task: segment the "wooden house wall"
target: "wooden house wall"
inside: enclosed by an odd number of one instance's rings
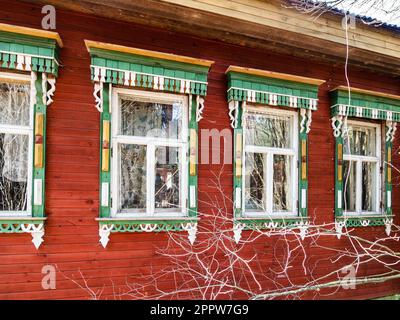
[[[94,108],[93,85],[90,79],[90,59],[83,40],[88,39],[134,47],[207,59],[215,61],[209,73],[209,88],[205,103],[204,118],[199,125],[200,129],[221,129],[230,128],[226,98],[226,77],[224,73],[230,64],[323,79],[327,82],[320,87],[319,96],[320,102],[318,111],[314,112],[309,139],[309,214],[318,223],[334,221],[334,139],[331,128],[328,91],[345,83],[343,64],[345,57],[335,65],[318,64],[272,53],[188,36],[150,28],[139,25],[129,24],[61,10],[57,10],[57,31],[65,44],[59,55],[61,64],[54,101],[48,110],[47,135],[46,210],[47,220],[44,242],[37,252],[32,244],[30,235],[20,234],[0,234],[0,299],[84,299],[90,296],[69,279],[74,279],[81,283],[80,270],[93,290],[103,289],[103,298],[112,298],[113,285],[122,285],[132,277],[137,279],[169,265],[170,261],[157,253],[157,248],[166,245],[167,235],[159,233],[112,234],[106,250],[99,243],[97,222],[99,202],[99,112]],[[222,194],[210,188],[214,175],[224,170],[221,182],[224,194],[232,195],[232,166],[219,164],[209,165],[199,164],[199,212],[209,212],[208,197],[222,201]],[[0,22],[36,28],[41,28],[41,6],[14,1],[0,0]],[[399,80],[381,74],[367,73],[361,70],[350,69],[351,86],[400,95]],[[334,298],[368,298],[392,294],[400,289],[399,281],[373,285],[361,286],[354,290],[342,290],[335,294]],[[248,255],[255,252],[260,256],[259,261],[267,268],[275,262],[272,253],[278,239],[264,237],[248,247]],[[57,290],[42,290],[42,267],[47,264],[55,265],[57,269]],[[393,205],[397,224],[400,224],[399,179],[397,173],[394,180]],[[372,239],[384,235],[384,227],[357,228],[356,233]],[[348,242],[331,237],[328,246],[344,249]],[[300,281],[304,276],[301,265],[294,265],[291,276]],[[367,274],[378,273],[381,269],[375,265],[361,271]],[[323,275],[330,261],[315,270],[315,275]],[[310,250],[309,255],[314,257],[326,254],[317,249]],[[395,166],[400,167],[399,155],[397,151],[394,156]],[[395,151],[398,150],[400,135],[397,135]],[[228,207],[228,214],[232,213],[232,207]],[[272,285],[265,281],[264,286]]]

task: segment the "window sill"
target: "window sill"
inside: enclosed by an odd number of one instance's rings
[[[36,217],[28,217],[0,217],[0,233],[30,233],[32,237],[32,242],[37,250],[43,241],[44,231],[44,223],[47,218],[43,217],[38,218]]]
[[[351,215],[346,215],[335,218],[335,224],[336,232],[339,239],[343,231],[344,227],[348,228],[357,227],[363,227],[386,226],[386,234],[389,236],[391,232],[391,228],[393,221],[393,215],[379,214],[373,215],[359,215],[355,216]]]
[[[190,243],[193,244],[196,238],[198,217],[169,217],[127,218],[95,218],[99,223],[99,230],[100,242],[105,249],[109,241],[109,237],[111,233],[116,233],[118,232],[123,233],[127,232],[131,233],[136,232],[166,232],[187,231]]]
[[[237,244],[241,238],[241,234],[243,230],[252,230],[275,229],[282,229],[287,228],[294,229],[298,228],[300,231],[300,236],[303,241],[307,233],[308,221],[308,217],[290,216],[285,217],[281,216],[274,217],[241,217],[235,218],[234,223],[234,238]]]

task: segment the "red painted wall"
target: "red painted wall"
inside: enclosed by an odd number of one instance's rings
[[[60,53],[61,66],[54,101],[48,110],[47,137],[46,208],[47,219],[45,241],[37,252],[33,246],[29,235],[17,234],[0,234],[0,299],[82,299],[89,298],[88,292],[78,287],[71,278],[83,285],[80,270],[92,290],[103,290],[102,298],[113,298],[113,282],[117,290],[127,290],[123,285],[132,277],[144,283],[144,276],[171,265],[171,261],[157,253],[157,248],[166,246],[166,234],[141,233],[129,234],[113,234],[107,248],[103,249],[98,241],[98,225],[94,219],[98,216],[99,196],[99,112],[94,108],[93,85],[90,80],[89,58],[83,40],[87,39],[207,59],[215,61],[209,75],[209,87],[205,105],[204,118],[200,123],[200,128],[219,129],[230,128],[226,98],[226,78],[224,73],[229,64],[287,73],[326,80],[319,93],[320,102],[318,111],[314,113],[310,135],[309,180],[309,202],[310,214],[318,223],[333,222],[334,188],[334,139],[331,130],[328,91],[336,86],[345,84],[343,67],[319,64],[269,52],[240,47],[136,25],[117,22],[86,15],[57,10],[57,30],[65,44]],[[13,1],[0,0],[0,22],[36,28],[41,28],[41,6]],[[395,94],[400,94],[399,82],[391,77],[350,69],[351,86]],[[208,196],[223,202],[222,194],[210,188],[213,178],[212,173],[219,173],[223,165],[199,165],[199,211],[209,213]],[[400,290],[400,282],[388,282],[383,284],[363,286],[356,289],[340,291],[330,298],[365,298],[388,295]],[[262,237],[246,249],[249,256],[255,252],[259,255],[259,263],[264,271],[277,264],[272,250],[282,245],[274,238]],[[43,290],[41,284],[42,278],[41,269],[46,264],[57,265],[57,290]],[[221,182],[223,194],[232,195],[232,165],[225,165]],[[384,227],[369,227],[356,230],[358,234],[372,238],[384,235]],[[395,177],[393,200],[396,222],[400,223],[398,177]],[[307,262],[309,266],[317,260],[325,257],[322,249],[309,249]],[[293,279],[300,281],[304,276],[301,265],[297,263],[291,272]],[[343,249],[348,243],[344,240],[331,239],[323,244]],[[326,261],[318,265],[314,275],[323,275],[332,262]],[[372,265],[360,271],[370,274],[379,272],[379,267]],[[396,152],[394,160],[399,167],[399,156]],[[271,282],[265,281],[262,286],[271,286]],[[229,204],[228,209],[230,215],[232,208]],[[172,286],[167,282],[164,287]]]

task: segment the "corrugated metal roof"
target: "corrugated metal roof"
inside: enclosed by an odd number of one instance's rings
[[[358,19],[368,23],[376,21],[376,23],[371,26],[381,28],[395,32],[400,32],[400,26],[397,25],[384,22],[381,22],[379,19],[367,16],[365,16],[357,14],[350,12],[347,13],[353,15]],[[346,12],[343,10],[336,8],[330,8],[329,10],[334,13],[344,16]]]
[[[366,23],[371,23],[375,21],[377,22],[371,25],[371,27],[380,28],[388,30],[396,33],[400,32],[400,25],[393,24],[386,22],[381,21],[377,18],[375,18],[368,16],[358,14],[354,12],[346,12],[349,14],[354,15],[357,19],[362,21]],[[338,8],[330,6],[326,3],[321,1],[315,0],[308,0],[308,5],[321,5],[320,12],[328,12],[342,16],[345,16],[346,11]],[[299,5],[299,0],[282,0],[292,5]]]

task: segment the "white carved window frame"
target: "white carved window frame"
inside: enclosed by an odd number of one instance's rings
[[[23,74],[0,72],[0,82],[6,83],[9,82],[16,82],[30,85],[30,99],[29,122],[29,126],[15,125],[8,125],[0,123],[0,134],[19,134],[28,136],[28,166],[27,192],[26,199],[27,203],[26,210],[20,211],[15,210],[11,211],[4,211],[0,210],[0,218],[15,218],[32,217],[32,194],[33,172],[33,146],[34,124],[34,110],[35,98],[36,98],[32,92],[32,86],[35,86],[35,82],[31,80],[31,76]]]
[[[243,110],[243,142],[244,146],[242,160],[242,191],[242,217],[247,218],[253,217],[256,218],[269,218],[267,219],[289,218],[298,217],[299,214],[297,205],[298,195],[298,144],[299,140],[298,115],[298,110],[290,110],[259,106],[253,106],[246,104]],[[246,116],[249,112],[261,115],[281,115],[279,116],[285,115],[291,118],[290,124],[291,126],[290,131],[291,135],[290,138],[291,148],[280,148],[256,146],[250,146],[246,144]],[[248,153],[262,153],[269,158],[266,162],[270,164],[265,171],[266,181],[265,186],[266,208],[266,212],[250,212],[245,210],[245,191],[246,171],[245,169],[246,155]],[[273,188],[272,184],[273,180],[272,162],[273,155],[287,155],[292,157],[291,172],[290,181],[291,193],[292,211],[288,212],[275,212],[272,210],[273,206]]]
[[[170,219],[175,218],[180,219],[188,216],[187,207],[188,191],[188,159],[187,155],[188,145],[188,111],[189,95],[179,95],[171,93],[167,93],[120,88],[112,87],[112,97],[111,112],[113,115],[112,119],[111,140],[112,157],[111,164],[111,196],[112,200],[111,213],[111,218],[128,218],[132,219],[149,218]],[[158,101],[161,103],[173,103],[178,102],[182,103],[182,117],[180,139],[168,139],[152,137],[148,137],[126,136],[118,134],[120,115],[120,96],[126,96],[144,98],[148,98],[153,101]],[[145,213],[141,212],[118,212],[119,196],[119,178],[120,176],[118,143],[128,144],[141,145],[147,146],[146,157],[146,208]],[[179,154],[182,173],[180,187],[181,207],[181,211],[171,212],[155,213],[154,183],[155,170],[155,147],[160,146],[176,147],[180,149],[180,154]]]
[[[383,170],[381,174],[382,159],[382,143],[381,139],[382,135],[382,125],[374,123],[355,120],[347,120],[346,126],[353,125],[358,127],[371,128],[375,128],[375,152],[376,156],[363,156],[346,154],[345,149],[343,151],[343,161],[352,161],[355,165],[351,166],[351,170],[357,168],[356,185],[356,211],[354,212],[342,210],[345,217],[350,217],[366,215],[376,215],[383,214],[381,208],[382,190]],[[371,212],[362,211],[362,174],[361,170],[363,162],[367,162],[376,163],[375,176],[375,207],[378,211],[369,211]],[[343,176],[344,189],[343,192],[343,197],[345,197],[345,187],[347,177]],[[344,135],[348,134],[346,127]],[[346,206],[342,203],[343,208]]]

